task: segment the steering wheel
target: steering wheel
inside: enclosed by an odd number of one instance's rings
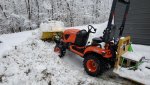
[[[98,30],[91,25],[88,25],[88,32],[91,33],[96,33],[96,30]],[[93,28],[93,32],[92,30]]]

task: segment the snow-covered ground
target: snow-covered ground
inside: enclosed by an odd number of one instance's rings
[[[83,68],[82,63],[83,59],[82,59],[76,55],[72,54],[71,52],[67,52],[66,56],[62,59],[59,58],[56,53],[53,52],[53,48],[55,44],[52,42],[50,43],[41,41],[38,34],[39,34],[37,30],[33,30],[35,31],[30,31],[12,34],[2,35],[0,37],[0,41],[3,41],[0,44],[0,85],[110,85],[131,84],[135,84],[118,77],[110,76],[113,78],[109,78],[109,73],[103,76],[97,78],[93,77],[87,75]],[[132,45],[136,52],[137,51],[141,53],[147,57],[148,58],[150,54],[150,46],[136,45]],[[98,29],[97,33],[95,35],[91,35],[90,39],[96,36],[97,35],[101,35],[106,25],[107,22],[100,25],[92,25]],[[80,26],[77,28],[83,29],[87,29],[87,26]],[[111,70],[110,73],[112,72]]]
[[[17,33],[11,34],[5,34],[0,36],[0,41],[3,43],[0,43],[0,55],[1,57],[3,52],[4,54],[4,51],[7,51],[11,49],[13,45],[14,46],[20,44],[20,43],[25,41],[30,37],[32,37],[32,31],[26,31],[24,32]]]

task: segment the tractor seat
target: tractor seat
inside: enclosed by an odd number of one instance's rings
[[[102,38],[101,38],[97,37],[99,38],[94,38],[92,39],[93,43],[99,43],[103,42]]]
[[[81,30],[77,33],[76,37],[75,44],[79,46],[85,46],[89,37],[89,35],[87,31],[85,30]]]

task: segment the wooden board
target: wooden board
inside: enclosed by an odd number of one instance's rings
[[[121,55],[122,55],[127,52],[130,44],[130,38],[132,37],[128,36],[126,37],[120,38],[118,45],[117,52],[117,56],[116,54],[117,60],[115,64],[115,68],[118,69],[119,63],[120,65]]]

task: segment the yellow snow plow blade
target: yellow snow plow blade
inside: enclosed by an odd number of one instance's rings
[[[45,41],[53,41],[55,36],[57,36],[62,37],[63,31],[59,31],[55,32],[56,31],[52,32],[42,32],[42,36],[41,39]]]

